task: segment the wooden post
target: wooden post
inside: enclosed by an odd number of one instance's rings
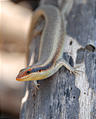
[[[79,74],[81,75],[75,76],[69,72],[66,68],[62,67],[56,74],[49,78],[45,80],[39,81],[38,82],[40,85],[39,89],[37,92],[36,96],[33,95],[33,84],[31,81],[26,83],[25,88],[25,93],[24,97],[22,101],[20,119],[96,119],[96,0],[75,0],[73,4],[71,11],[69,13],[66,18],[67,22],[66,31],[67,29],[67,35],[70,36],[65,39],[65,45],[64,58],[72,65],[80,64],[81,66],[78,68],[84,72]],[[60,4],[56,5],[59,6]]]

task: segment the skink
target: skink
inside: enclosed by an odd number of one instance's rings
[[[17,75],[16,80],[21,81],[39,80],[45,79],[51,76],[55,73],[60,69],[60,67],[64,66],[71,72],[75,74],[78,74],[78,70],[70,65],[67,61],[64,60],[63,55],[63,49],[64,39],[66,35],[66,33],[64,29],[64,25],[63,21],[62,16],[59,9],[54,6],[48,5],[43,5],[45,6],[41,6],[34,14],[33,21],[31,29],[32,33],[40,17],[43,17],[45,20],[45,25],[43,31],[41,35],[40,43],[39,56],[38,63],[35,64],[24,69],[20,70],[19,74]],[[31,38],[30,39],[31,41]]]

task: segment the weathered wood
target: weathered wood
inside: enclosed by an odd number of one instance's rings
[[[26,83],[25,88],[25,95],[22,101],[22,105],[20,118],[23,119],[96,119],[96,48],[96,17],[96,0],[85,0],[79,1],[81,0],[75,0],[74,3],[70,12],[66,19],[67,19],[67,34],[71,36],[72,38],[68,37],[65,40],[65,46],[64,57],[71,65],[82,64],[82,65],[78,68],[84,72],[79,74],[81,75],[75,76],[69,72],[66,68],[62,67],[55,75],[45,80],[39,81],[38,82],[40,85],[39,89],[37,92],[36,96],[33,95],[33,91],[34,89],[31,81]]]

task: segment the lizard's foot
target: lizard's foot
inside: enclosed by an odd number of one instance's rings
[[[74,67],[71,71],[70,69],[70,73],[72,73],[76,75],[80,75],[79,70],[76,70]]]
[[[80,75],[80,71],[82,73],[85,73],[83,71],[76,69],[78,68],[82,65],[77,65],[79,66],[73,67],[70,69],[70,72],[76,75]]]
[[[33,91],[33,95],[37,96],[36,95],[38,89],[39,91],[39,87],[37,87],[41,85],[36,82],[38,81],[34,81],[33,84],[33,89],[34,87]]]

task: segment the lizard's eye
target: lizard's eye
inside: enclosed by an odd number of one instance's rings
[[[28,74],[30,74],[30,71],[25,72]]]
[[[40,73],[42,70],[39,70]]]

